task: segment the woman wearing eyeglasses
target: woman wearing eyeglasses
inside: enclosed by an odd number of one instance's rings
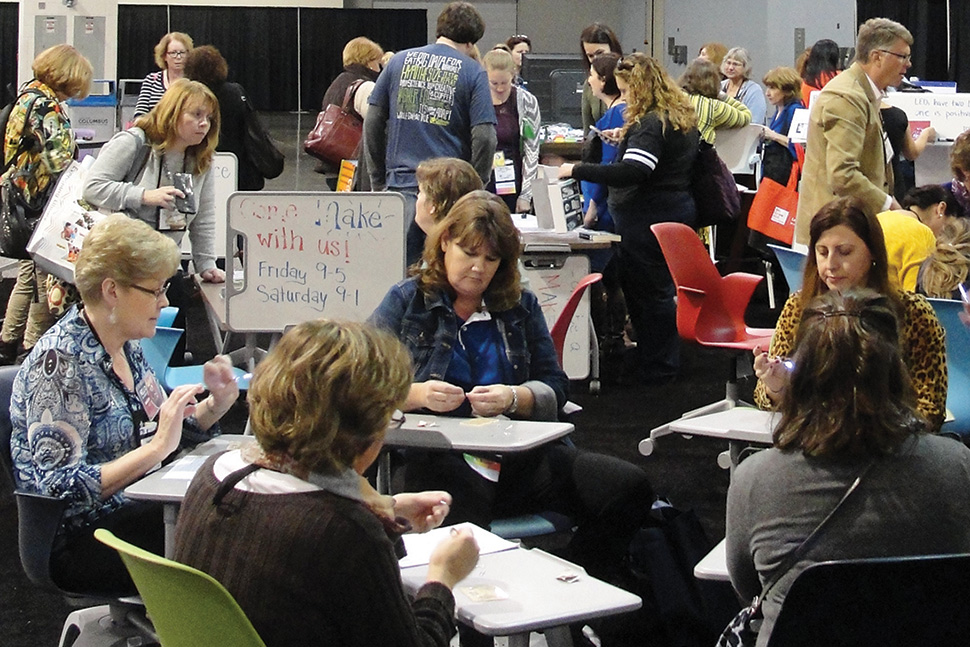
[[[154,59],[160,71],[149,73],[143,81],[136,104],[134,115],[136,117],[146,114],[156,105],[173,82],[184,77],[184,70],[188,52],[194,47],[193,41],[189,35],[181,32],[172,32],[164,35],[154,49]]]
[[[679,369],[679,342],[676,327],[675,290],[665,259],[649,225],[659,222],[682,222],[691,226],[696,218],[696,209],[690,189],[691,176],[700,138],[694,110],[687,95],[655,59],[641,53],[634,53],[619,59],[614,76],[618,87],[624,93],[627,103],[616,160],[610,164],[563,164],[559,176],[607,184],[609,188],[608,205],[618,234],[623,238],[616,251],[621,283],[631,321],[639,343],[624,359],[627,377],[633,381],[651,383],[669,381]]]
[[[229,360],[223,356],[205,364],[203,384],[179,386],[167,397],[145,359],[137,339],[153,336],[160,309],[168,304],[164,288],[178,265],[180,256],[176,243],[140,221],[115,213],[93,227],[85,238],[76,264],[75,281],[83,303],[73,308],[39,340],[23,364],[15,380],[10,407],[12,434],[10,448],[17,489],[63,499],[66,505],[56,539],[51,561],[53,581],[66,590],[105,592],[113,595],[134,593],[135,588],[117,554],[93,538],[94,528],[103,527],[137,545],[161,554],[164,548],[161,506],[128,500],[122,490],[178,450],[218,434],[217,421],[239,397]]]

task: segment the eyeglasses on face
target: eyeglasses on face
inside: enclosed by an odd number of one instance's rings
[[[182,59],[189,53],[185,50],[180,50],[178,51],[171,51],[167,52],[167,55],[173,58],[178,59]]]
[[[161,298],[167,291],[172,281],[166,281],[164,285],[160,288],[155,290],[151,289],[135,284],[131,284],[128,286],[146,294],[151,295],[157,300]]]
[[[911,54],[901,54],[890,50],[884,49],[880,49],[876,51],[878,51],[889,54],[900,59],[905,62],[911,62]]]

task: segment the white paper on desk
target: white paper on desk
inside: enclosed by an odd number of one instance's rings
[[[448,537],[452,527],[460,529],[471,529],[479,546],[479,554],[495,553],[517,548],[517,544],[502,538],[474,524],[464,523],[453,526],[440,527],[425,533],[404,534],[404,539],[407,555],[399,561],[400,568],[424,565],[429,563],[431,554],[436,546],[444,539]]]
[[[164,480],[169,479],[190,481],[208,457],[209,456],[197,456],[187,455],[172,463],[170,468],[161,478]]]

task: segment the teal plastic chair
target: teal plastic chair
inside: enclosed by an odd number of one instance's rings
[[[790,248],[772,244],[766,245],[773,251],[779,263],[786,280],[789,286],[789,294],[793,293],[801,289],[803,278],[804,267],[807,259],[807,255],[803,253]]]
[[[955,434],[965,441],[970,440],[970,330],[961,320],[959,316],[964,309],[961,301],[930,298],[929,301],[946,333],[946,352],[948,376],[948,387],[946,407],[954,419],[943,424],[940,432]]]
[[[174,306],[165,306],[161,311],[156,323],[157,326],[168,327],[172,326],[179,311],[179,308]]]
[[[198,384],[203,383],[203,365],[170,367],[169,363],[177,343],[180,338],[185,332],[181,329],[157,326],[154,337],[141,339],[140,342],[144,356],[163,387],[168,393],[178,386],[188,384]],[[248,389],[249,381],[246,373],[237,367],[233,367],[233,373],[241,390]]]
[[[163,647],[266,647],[250,621],[229,592],[216,580],[204,572],[159,556],[119,539],[106,529],[97,529],[94,534],[95,538],[117,551],[129,572],[142,598]]]

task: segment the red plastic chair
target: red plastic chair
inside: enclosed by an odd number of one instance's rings
[[[560,365],[562,365],[565,340],[570,324],[581,299],[587,288],[603,278],[601,273],[590,273],[580,280],[574,289],[552,327],[550,333],[554,343]]]
[[[667,223],[651,224],[651,229],[658,240],[677,290],[677,328],[682,339],[706,346],[733,350],[731,375],[726,386],[725,399],[683,414],[683,419],[733,408],[737,402],[737,360],[746,353],[750,354],[756,345],[768,349],[774,330],[752,328],[745,326],[744,315],[752,295],[762,276],[739,272],[721,277],[710,258],[703,244],[693,229],[682,223]],[[670,432],[666,424],[651,431],[651,437],[640,442],[640,452],[646,456],[653,451],[653,439]]]

